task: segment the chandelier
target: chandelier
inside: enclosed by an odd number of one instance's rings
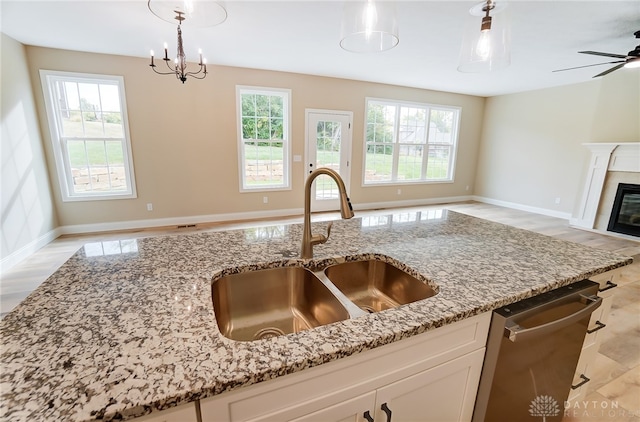
[[[197,79],[203,79],[207,76],[206,59],[203,59],[201,50],[199,50],[199,69],[196,71],[187,71],[187,64],[186,57],[183,46],[182,33],[181,27],[182,23],[185,19],[184,12],[175,10],[176,15],[175,20],[178,20],[177,35],[177,56],[170,65],[171,60],[168,56],[168,46],[166,42],[164,45],[164,58],[161,59],[165,61],[167,68],[171,71],[167,72],[161,72],[157,70],[154,61],[154,51],[151,49],[151,62],[149,66],[153,69],[154,72],[163,75],[174,75],[184,84],[188,76]]]
[[[182,29],[183,24],[191,28],[206,28],[218,25],[225,21],[227,17],[226,9],[216,0],[148,0],[148,8],[154,15],[164,21],[172,23],[178,20],[177,35],[177,54],[174,60],[168,57],[168,47],[166,42],[164,46],[164,55],[163,59],[169,71],[159,71],[154,62],[154,52],[151,50],[151,61],[150,66],[155,73],[166,75],[173,75],[184,84],[188,77],[199,79],[204,79],[207,74],[206,60],[201,56],[203,51],[199,50],[199,61],[197,70],[189,71],[183,46]]]

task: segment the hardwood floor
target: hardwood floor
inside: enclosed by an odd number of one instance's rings
[[[597,376],[593,377],[586,400],[577,410],[566,413],[565,419],[574,422],[601,421],[627,421],[640,422],[640,241],[571,228],[567,220],[475,202],[469,202],[398,209],[392,211],[414,211],[424,209],[448,208],[455,211],[544,234],[557,238],[634,257],[635,263],[624,268],[619,285],[615,292],[610,320],[610,328],[597,356],[595,372]],[[76,236],[65,236],[57,239],[5,273],[0,281],[0,313],[6,314],[44,281],[85,243],[166,235],[177,235],[201,231],[221,230],[279,223],[302,222],[301,216],[278,219],[207,224],[185,229],[165,228]],[[387,214],[391,210],[356,211],[357,215]],[[337,213],[314,214],[314,220],[335,218]]]

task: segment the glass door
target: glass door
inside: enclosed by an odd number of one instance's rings
[[[351,139],[352,113],[343,111],[317,110],[306,109],[306,131],[307,135],[306,156],[306,177],[314,170],[320,167],[330,168],[338,172],[342,178],[349,194]],[[329,176],[321,175],[312,184],[311,207],[312,211],[326,211],[339,209],[338,192],[337,185]]]

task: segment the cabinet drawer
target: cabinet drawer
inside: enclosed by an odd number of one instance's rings
[[[331,404],[330,397],[342,391],[344,399],[364,394],[382,385],[390,383],[451,360],[475,350],[484,348],[490,321],[490,313],[485,313],[440,328],[371,350],[288,375],[209,398],[201,400],[202,418],[204,422],[225,419],[235,421],[244,421],[259,418],[313,400],[326,398],[326,403],[317,402],[322,406]]]
[[[134,419],[137,422],[198,422],[196,411],[195,403],[186,403],[188,404],[181,405],[174,408],[156,412]]]

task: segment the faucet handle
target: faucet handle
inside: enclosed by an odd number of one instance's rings
[[[322,244],[323,244],[327,241],[329,237],[331,232],[331,228],[333,224],[333,222],[329,222],[328,226],[327,227],[327,234],[325,235],[321,234],[317,234],[312,236],[310,241],[311,245]]]
[[[333,223],[334,222],[329,222],[328,226],[327,227],[327,232],[326,237],[323,243],[327,241],[329,239]]]

